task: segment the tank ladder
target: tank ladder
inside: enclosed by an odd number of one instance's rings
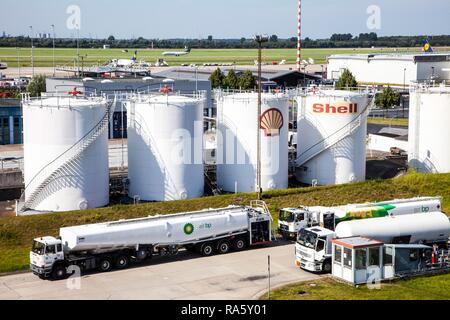
[[[46,197],[45,190],[50,184],[59,178],[64,177],[68,171],[83,154],[85,150],[89,148],[109,127],[109,123],[113,114],[112,110],[115,106],[116,102],[114,98],[114,101],[107,103],[107,110],[105,114],[102,118],[84,137],[50,163],[41,169],[31,180],[25,188],[16,206],[16,214],[19,215],[23,214],[27,210],[36,208]],[[26,199],[25,197],[26,192],[32,192]]]
[[[370,108],[374,103],[375,99],[375,95],[369,102],[364,110],[354,119],[343,127],[341,128],[324,139],[315,144],[298,156],[296,160],[296,167],[300,167],[322,153],[334,146],[345,138],[349,136],[353,133],[359,128],[362,123],[364,118],[366,118],[369,112]],[[305,116],[304,114],[301,115]]]

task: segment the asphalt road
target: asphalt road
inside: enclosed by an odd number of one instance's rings
[[[297,282],[317,279],[318,276],[296,268],[294,264],[294,244],[278,243],[277,245],[210,257],[201,257],[195,254],[184,252],[175,257],[156,257],[145,266],[138,266],[125,270],[106,273],[94,273],[80,277],[80,289],[69,289],[77,283],[70,280],[56,281],[41,280],[30,273],[19,274],[0,277],[0,300],[24,299],[41,300],[77,299],[88,300],[105,299],[124,300],[131,299],[172,300],[183,299],[206,300],[216,299],[223,300],[246,299],[255,299],[267,289],[268,285],[267,256],[271,255],[271,283],[272,287],[293,282]]]

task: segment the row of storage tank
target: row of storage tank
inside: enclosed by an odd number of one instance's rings
[[[25,193],[23,208],[39,211],[66,211],[106,206],[109,202],[108,125],[113,104],[105,98],[67,97],[53,97],[36,100],[23,100],[24,119]],[[149,94],[132,96],[126,101],[128,116],[128,159],[129,195],[145,201],[167,201],[201,197],[204,193],[203,137],[203,112],[206,101],[203,95]],[[222,93],[217,94],[217,184],[220,189],[230,192],[253,192],[256,188],[257,132],[261,129],[261,186],[263,190],[288,188],[288,169],[289,102],[292,95],[283,92],[263,93],[260,124],[257,120],[258,102],[256,93]],[[299,94],[295,97],[298,107],[298,143],[296,165],[296,176],[298,180],[307,184],[316,183],[322,185],[364,181],[366,171],[366,146],[367,118],[370,102],[367,94],[354,92],[331,90],[320,90]],[[425,126],[423,122],[416,121],[421,137],[428,137],[436,127]],[[430,153],[438,159],[450,160],[433,149]],[[438,127],[444,135],[450,136],[447,125]],[[439,148],[439,144],[426,146]]]

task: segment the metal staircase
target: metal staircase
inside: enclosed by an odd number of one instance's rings
[[[16,207],[16,214],[19,215],[27,210],[36,208],[45,198],[44,192],[49,185],[56,180],[64,176],[66,171],[68,171],[90,146],[108,129],[110,120],[112,114],[111,109],[115,107],[115,100],[109,103],[108,101],[106,113],[102,118],[87,134],[71,147],[39,171],[26,186]],[[25,193],[30,192],[31,194],[25,198]]]
[[[309,148],[297,157],[296,162],[296,166],[300,167],[312,159],[334,146],[341,141],[355,132],[359,128],[363,121],[368,115],[370,108],[374,103],[376,97],[373,97],[369,102],[364,110],[355,118],[350,122],[344,126],[324,139],[315,144]]]

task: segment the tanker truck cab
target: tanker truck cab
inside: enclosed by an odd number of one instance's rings
[[[33,273],[41,277],[47,277],[54,272],[58,272],[55,267],[60,264],[64,262],[64,254],[61,240],[53,237],[43,237],[34,239],[32,249],[30,253],[30,267]]]
[[[320,227],[311,227],[311,228],[300,229],[297,239],[296,248],[296,265],[301,268],[313,272],[331,272],[332,260],[331,262],[332,241],[336,233],[328,229]]]
[[[298,231],[308,225],[307,216],[308,218],[308,212],[303,208],[286,208],[280,210],[278,224],[278,231],[281,236],[285,239],[296,239]]]

